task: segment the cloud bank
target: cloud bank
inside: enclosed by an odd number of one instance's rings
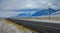
[[[37,7],[42,8],[48,8],[48,6],[51,6],[53,8],[57,8],[55,9],[60,8],[60,0],[1,0],[1,6],[2,4],[1,9],[4,10],[17,10],[25,8],[30,8],[28,7],[32,8],[39,8]],[[32,6],[33,7],[31,7],[31,6]]]

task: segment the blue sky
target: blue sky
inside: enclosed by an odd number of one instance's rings
[[[54,9],[60,9],[60,0],[0,0],[0,15],[3,15],[3,16],[11,16],[11,15],[15,15],[16,13],[19,14],[17,11],[8,11],[8,12],[7,11],[2,11],[2,10],[19,10],[19,9],[25,9],[25,8],[48,8],[48,6],[51,6],[51,8],[54,8]],[[12,14],[11,13],[8,13],[8,12],[12,12]],[[1,12],[4,12],[1,14]],[[6,13],[7,12],[7,14]],[[8,15],[7,14],[8,14]]]

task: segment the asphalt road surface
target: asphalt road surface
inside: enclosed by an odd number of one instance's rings
[[[23,20],[11,19],[10,18],[6,20],[14,21],[13,22],[24,26],[25,27],[38,31],[42,33],[60,33],[60,24],[58,23],[52,23],[39,21],[33,21]]]

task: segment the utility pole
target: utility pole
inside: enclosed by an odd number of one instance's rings
[[[49,19],[50,21],[50,17],[51,11],[50,13],[51,9],[51,6],[47,6],[49,7]]]

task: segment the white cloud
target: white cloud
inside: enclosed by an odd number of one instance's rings
[[[48,6],[51,6],[53,8],[55,7],[55,8],[60,8],[59,2],[60,3],[59,0],[4,0],[2,1],[2,5],[1,8],[2,10],[16,10],[17,9],[17,10],[22,8],[27,8],[28,6],[27,6],[28,4],[32,4],[32,7],[31,8],[41,7],[41,8],[47,8]],[[52,4],[56,4],[56,6]],[[28,5],[31,6],[31,5]],[[59,5],[59,6],[58,5]],[[58,7],[57,6],[58,6]]]
[[[48,8],[48,6],[51,6],[53,8],[57,8],[55,9],[60,8],[60,0],[3,0],[2,3],[2,7],[1,5],[2,8],[0,9],[5,10],[18,10],[22,8],[28,8],[30,6],[31,6],[31,5],[28,4],[31,4],[32,4],[32,6],[32,7],[29,8],[38,8],[38,7],[43,8]],[[29,5],[28,7],[27,5],[28,5]],[[54,4],[56,5],[53,5]]]
[[[12,10],[24,8],[25,4],[25,0],[5,0],[7,1],[2,1],[2,8],[0,9],[5,10]]]
[[[20,12],[10,11],[0,11],[0,17],[9,17],[18,15]]]

